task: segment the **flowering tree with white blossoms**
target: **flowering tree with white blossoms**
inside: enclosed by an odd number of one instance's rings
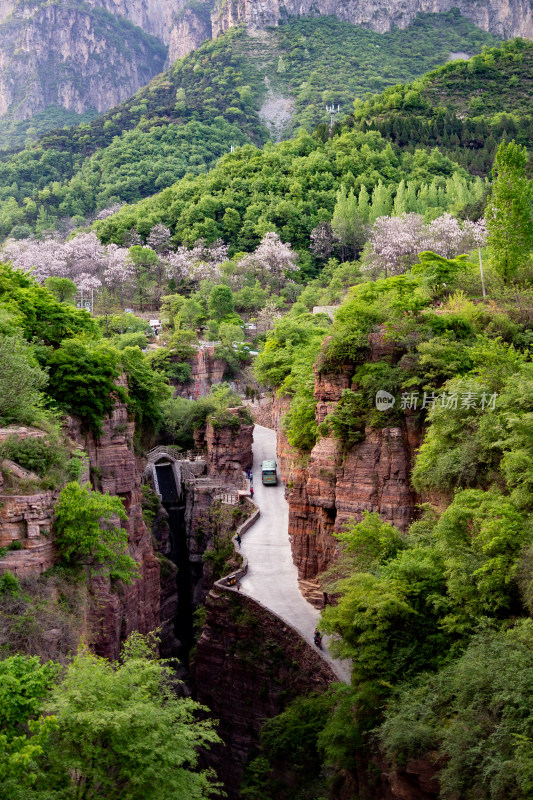
[[[49,277],[70,277],[68,271],[67,256],[62,242],[53,238],[47,238],[40,241],[26,239],[22,240],[8,239],[4,244],[2,250],[2,260],[11,261],[16,269],[26,272],[31,272],[38,281],[42,282]]]
[[[419,253],[430,249],[427,231],[422,217],[414,212],[397,217],[385,216],[377,218],[372,228],[370,238],[370,247],[367,268],[375,271],[384,270],[385,276],[401,274],[414,264]]]
[[[172,239],[170,230],[161,223],[157,223],[151,230],[147,239],[147,246],[160,254],[169,252],[172,248]]]
[[[189,280],[195,283],[199,283],[205,279],[219,281],[222,275],[220,268],[221,264],[228,259],[228,246],[219,240],[208,246],[204,240],[200,240],[190,249],[182,245],[174,252],[168,253],[165,257],[165,262],[167,266],[167,276],[174,279],[178,282],[184,280]]]
[[[96,215],[95,219],[99,221],[107,218],[113,215],[119,211],[123,207],[124,203],[116,203],[104,209],[103,209]]]
[[[15,268],[31,273],[40,283],[51,277],[69,277],[83,291],[98,289],[104,283],[110,288],[122,292],[126,285],[131,284],[132,270],[128,250],[113,244],[105,246],[101,243],[93,232],[82,234],[66,242],[53,238],[47,238],[43,240],[7,240],[2,249],[2,259],[11,260]],[[86,282],[89,277],[94,279],[89,287]]]
[[[333,252],[338,240],[333,230],[331,223],[327,222],[323,222],[311,231],[310,238],[310,251],[318,258],[322,260],[329,258]]]
[[[239,263],[241,271],[250,271],[255,273],[257,277],[264,282],[273,279],[277,287],[278,294],[285,283],[287,275],[299,272],[299,267],[296,262],[297,254],[288,244],[282,242],[278,234],[274,232],[267,232],[254,252],[243,257]]]
[[[474,223],[468,220],[461,223],[449,214],[443,214],[427,225],[419,214],[411,213],[395,217],[386,216],[378,218],[372,227],[366,269],[375,271],[384,270],[386,276],[401,274],[414,265],[420,252],[431,251],[445,258],[452,258],[473,248],[483,246],[486,240],[486,228],[483,220]]]

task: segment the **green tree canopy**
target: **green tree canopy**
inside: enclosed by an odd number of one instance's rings
[[[487,210],[488,243],[489,253],[495,267],[505,280],[511,279],[525,262],[533,246],[533,212],[532,208],[533,192],[531,183],[526,176],[527,153],[526,149],[512,141],[508,143],[502,142],[498,148],[493,169],[493,182]]]
[[[219,321],[228,314],[232,314],[234,310],[233,294],[229,286],[219,285],[213,288],[209,296],[208,305],[208,310],[211,318]]]
[[[0,336],[0,425],[6,425],[15,423],[26,424],[32,424],[42,417],[42,402],[40,390],[44,388],[48,381],[47,375],[39,366],[34,357],[32,349],[19,334],[14,336]]]
[[[64,679],[47,704],[47,711],[57,718],[57,727],[49,739],[42,762],[43,770],[39,780],[37,797],[48,797],[47,790],[58,800],[69,800],[74,797],[111,798],[115,800],[174,800],[178,798],[197,800],[211,796],[214,788],[212,773],[198,768],[198,749],[219,742],[211,720],[198,720],[198,714],[207,710],[192,700],[177,696],[175,675],[169,665],[154,658],[151,649],[139,634],[133,634],[124,647],[120,663],[113,663],[89,653],[79,654],[68,668]]]
[[[119,579],[126,583],[132,583],[139,573],[139,565],[128,553],[128,535],[126,530],[120,526],[120,521],[128,520],[122,501],[119,497],[92,491],[76,482],[70,482],[62,491],[55,507],[54,538],[59,558],[67,565],[77,567],[87,564],[93,572],[106,575],[113,579]]]
[[[125,390],[115,384],[120,373],[119,364],[119,353],[107,344],[74,339],[64,340],[60,347],[48,355],[47,363],[50,378],[49,393],[62,409],[80,418],[84,424],[98,434],[104,417],[112,411],[115,396],[126,400]]]
[[[77,294],[77,288],[74,282],[67,278],[53,276],[46,279],[44,285],[52,294],[58,302],[72,304]]]

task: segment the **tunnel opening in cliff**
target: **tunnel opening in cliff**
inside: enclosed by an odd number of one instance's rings
[[[174,623],[174,631],[178,646],[177,656],[184,667],[188,668],[190,650],[193,644],[193,623],[192,578],[190,568],[185,515],[185,499],[182,487],[177,485],[173,466],[169,463],[155,465],[157,481],[162,500],[162,504],[168,515],[168,522],[170,533],[170,548],[169,558],[177,567],[176,581],[177,585],[177,611]]]

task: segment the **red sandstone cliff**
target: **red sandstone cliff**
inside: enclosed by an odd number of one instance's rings
[[[221,382],[227,369],[226,361],[215,357],[215,349],[214,345],[200,346],[190,361],[191,371],[191,377],[187,382],[183,383],[172,381],[176,389],[176,393],[184,397],[190,397],[194,399],[205,396],[209,393],[211,386]]]
[[[234,425],[228,424],[223,426],[210,422],[201,430],[195,432],[195,443],[200,449],[207,448],[207,472],[209,476],[224,479],[239,486],[242,480],[242,471],[252,466],[253,424],[249,423],[248,411],[242,407],[227,409],[227,413],[232,416],[239,422]]]
[[[93,480],[101,491],[117,495],[122,499],[129,518],[125,524],[127,530],[130,555],[140,564],[141,577],[131,585],[121,587],[119,591],[106,579],[101,577],[93,578],[90,587],[91,602],[90,625],[94,638],[93,647],[98,654],[113,659],[118,656],[121,641],[135,630],[146,633],[158,627],[160,623],[160,565],[153,549],[151,536],[143,520],[141,506],[141,479],[142,471],[137,463],[133,448],[134,422],[129,419],[126,405],[117,402],[111,415],[104,420],[101,436],[97,440],[92,433],[83,432],[79,420],[70,420],[69,434],[83,446],[89,457]]]
[[[365,429],[364,439],[345,454],[335,437],[321,437],[310,454],[304,454],[291,447],[283,430],[282,419],[288,408],[288,398],[275,398],[270,409],[271,424],[278,431],[278,464],[285,484],[289,506],[289,527],[294,561],[298,568],[300,580],[306,581],[314,578],[335,559],[336,541],[332,535],[352,520],[361,520],[364,511],[376,512],[401,530],[406,530],[413,518],[417,500],[410,484],[410,474],[416,449],[420,443],[422,433],[415,428],[412,417],[406,416],[401,426]],[[315,373],[316,422],[320,423],[334,410],[344,390],[352,386],[353,365],[346,364],[336,373]],[[396,357],[395,345],[385,341],[382,332],[370,334],[367,360],[372,361]]]

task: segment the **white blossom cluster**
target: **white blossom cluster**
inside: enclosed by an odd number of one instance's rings
[[[143,245],[142,239],[134,229],[124,236],[125,247],[114,244],[103,245],[94,232],[83,233],[67,241],[52,237],[41,240],[6,240],[0,257],[6,261],[11,261],[16,268],[32,274],[40,283],[50,277],[63,277],[71,279],[82,292],[98,289],[102,286],[119,291],[120,295],[140,277],[129,248]],[[159,222],[151,229],[145,245],[158,256],[151,267],[154,279],[160,287],[163,279],[173,279],[178,283],[184,280],[197,284],[204,280],[219,281],[223,276],[221,266],[228,261],[228,245],[219,239],[209,245],[202,238],[191,247],[174,245],[170,230]],[[278,289],[286,283],[287,276],[298,271],[297,255],[288,244],[283,243],[277,233],[270,232],[265,234],[261,242],[254,252],[244,256],[236,266],[236,278],[241,278],[247,272],[252,272],[264,282],[276,283]]]
[[[109,286],[119,283],[123,284],[132,281],[133,272],[128,250],[113,244],[103,246],[94,232],[80,234],[66,242],[52,237],[41,240],[19,240],[7,239],[2,249],[2,259],[12,262],[15,268],[32,273],[37,280],[42,282],[49,277],[69,277],[81,291],[99,288],[103,283]]]
[[[414,265],[420,252],[431,251],[446,258],[451,258],[485,244],[487,233],[484,219],[474,223],[467,219],[461,223],[449,214],[445,214],[428,223],[418,214],[410,213],[395,217],[384,216],[377,219],[372,227],[370,235],[370,246],[366,263],[366,270],[384,270],[387,275],[401,274]]]

